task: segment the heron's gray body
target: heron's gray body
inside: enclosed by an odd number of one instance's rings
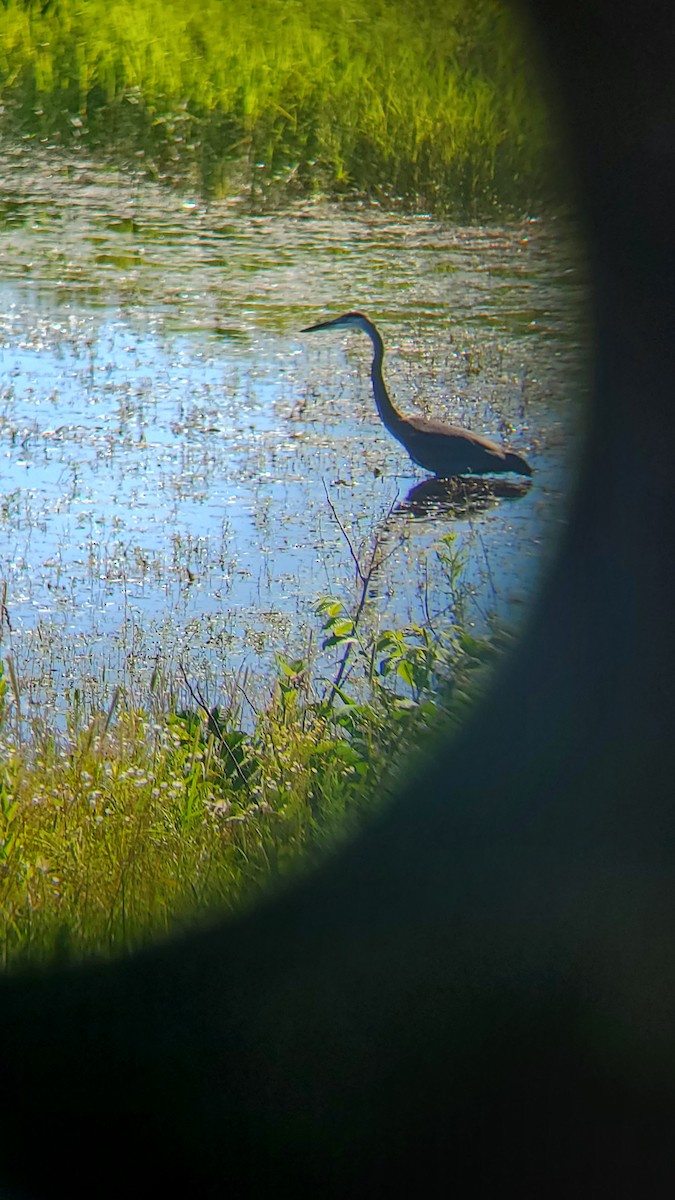
[[[349,312],[335,319],[309,327],[301,332],[344,327],[357,327],[368,335],[373,345],[373,357],[371,371],[374,398],[379,415],[388,431],[404,446],[415,463],[439,477],[449,477],[457,475],[513,472],[531,477],[532,469],[523,457],[500,446],[487,438],[460,427],[420,417],[405,418],[398,411],[388,395],[382,373],[384,350],[382,339],[374,323],[359,312]]]

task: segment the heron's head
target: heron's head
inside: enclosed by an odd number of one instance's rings
[[[358,328],[367,334],[372,338],[375,328],[372,322],[364,315],[358,312],[347,312],[332,320],[320,323],[306,328],[299,332],[311,332],[315,331],[336,328]]]

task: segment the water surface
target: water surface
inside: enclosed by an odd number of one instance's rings
[[[584,280],[569,228],[554,220],[459,228],[424,216],[395,216],[371,205],[342,208],[319,202],[255,216],[235,201],[208,205],[80,158],[4,146],[0,201],[0,586],[5,587],[4,655],[11,654],[28,706],[62,708],[64,693],[75,688],[92,704],[103,704],[119,682],[141,703],[156,667],[165,680],[195,679],[213,702],[243,663],[259,681],[270,677],[277,649],[301,654],[319,631],[313,605],[322,594],[355,597],[353,551],[366,556],[376,536],[388,553],[373,590],[368,619],[383,625],[454,619],[454,602],[433,547],[450,531],[462,561],[463,618],[480,630],[496,620],[517,626],[564,523],[579,441],[579,403],[585,380]],[[410,490],[427,477],[379,424],[370,391],[370,344],[359,332],[299,335],[301,327],[356,307],[378,321],[387,349],[384,373],[402,411],[452,420],[504,440],[527,455],[537,473],[527,494],[457,511],[405,503]]]

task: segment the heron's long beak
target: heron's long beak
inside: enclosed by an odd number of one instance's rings
[[[313,325],[300,330],[300,332],[310,332],[324,329],[336,326],[340,324],[340,318],[331,320]]]

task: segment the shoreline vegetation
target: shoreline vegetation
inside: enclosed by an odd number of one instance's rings
[[[196,189],[207,197],[244,196],[253,204],[272,203],[314,195],[359,196],[461,218],[531,210],[561,201],[563,187],[552,124],[535,53],[510,9],[492,0],[373,0],[366,11],[358,0],[328,6],[318,0],[58,0],[4,0],[0,8],[0,133],[66,149],[83,145],[149,177]]]
[[[145,708],[134,707],[116,690],[107,712],[88,712],[73,698],[64,732],[35,716],[28,725],[23,716],[21,688],[9,656],[0,665],[0,960],[5,969],[127,952],[153,938],[175,932],[214,911],[230,913],[264,898],[358,832],[397,791],[408,772],[439,736],[452,736],[478,700],[509,637],[504,633],[477,639],[462,628],[461,564],[450,533],[439,540],[437,552],[447,572],[451,607],[443,629],[430,623],[380,631],[370,625],[367,600],[382,555],[377,540],[367,563],[358,567],[359,593],[349,609],[340,598],[324,597],[315,607],[322,631],[322,649],[335,652],[334,672],[321,680],[309,658],[292,660],[277,655],[277,677],[262,704],[248,696],[246,679],[234,679],[222,704],[211,707],[197,684],[185,678],[180,707],[175,697],[175,681],[155,679]]]
[[[6,652],[0,669],[0,951],[6,968],[124,952],[217,908],[229,912],[258,898],[356,832],[396,790],[412,759],[431,738],[455,730],[480,693],[486,669],[500,653],[496,639],[474,640],[462,625],[451,534],[445,537],[450,615],[444,630],[429,625],[369,632],[367,597],[377,555],[356,570],[362,591],[351,609],[330,596],[317,606],[325,650],[335,650],[335,674],[321,682],[310,660],[278,660],[277,677],[266,700],[256,708],[239,679],[220,708],[210,707],[194,681],[184,680],[187,705],[175,704],[173,682],[158,680],[149,707],[140,711],[116,692],[106,713],[84,713],[74,695],[65,732],[23,717],[21,683]],[[326,6],[322,0],[56,0],[0,3],[0,135],[71,153],[77,145],[146,176],[213,197],[235,196],[260,205],[326,193],[472,218],[561,202],[550,119],[530,51],[510,12],[491,0],[374,0],[366,13],[359,0]]]

